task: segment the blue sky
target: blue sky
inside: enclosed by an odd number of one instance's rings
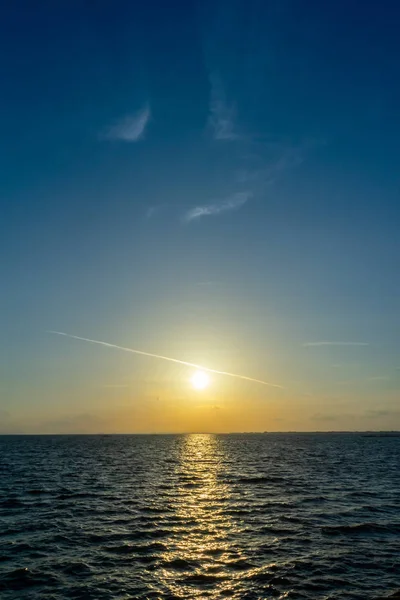
[[[199,418],[193,407],[210,404],[199,422],[204,429],[345,429],[400,428],[399,259],[399,182],[400,96],[398,23],[400,8],[395,2],[346,2],[231,0],[212,2],[54,2],[20,0],[4,8],[0,31],[2,85],[0,150],[2,157],[0,241],[2,249],[0,431],[55,431],[111,429],[133,431],[194,429]],[[206,398],[187,403],[186,373],[166,363],[51,335],[48,330],[61,331],[278,383],[285,388],[281,395],[264,387],[215,381]],[[154,422],[154,412],[165,415]]]

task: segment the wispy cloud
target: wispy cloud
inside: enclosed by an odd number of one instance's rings
[[[114,140],[120,140],[126,142],[136,142],[143,139],[146,127],[150,119],[151,113],[149,104],[146,104],[142,109],[133,114],[129,115],[118,121],[101,133],[101,139]]]
[[[370,344],[366,342],[339,341],[316,341],[314,342],[307,342],[303,344],[303,347],[311,347],[332,346],[367,346]]]
[[[131,387],[129,385],[125,384],[105,384],[101,387],[106,388],[112,388],[119,389]]]
[[[237,174],[236,180],[236,184],[241,187],[247,186],[249,189],[231,194],[229,197],[208,204],[195,206],[187,211],[183,216],[183,222],[189,222],[205,216],[210,216],[233,210],[237,210],[256,195],[259,195],[265,192],[268,186],[272,185],[288,170],[300,164],[305,159],[305,147],[295,147],[288,144],[286,145],[277,145],[271,151],[272,156],[265,160],[267,162],[257,169],[246,167],[241,168]],[[257,153],[255,150],[255,156],[260,160],[257,147]],[[251,156],[246,157],[242,160],[251,159]]]
[[[317,413],[310,417],[310,420],[317,421],[334,421],[338,420],[339,416],[338,415],[326,414]]]
[[[228,105],[225,92],[222,82],[218,75],[214,74],[210,78],[211,82],[210,103],[209,108],[210,114],[208,124],[212,131],[214,139],[222,141],[233,141],[241,138],[236,129],[235,119],[236,115],[236,109],[233,104]]]
[[[232,175],[237,189],[244,188],[248,190],[235,193],[226,200],[193,207],[184,214],[183,221],[188,222],[204,216],[214,215],[239,208],[248,201],[251,197],[265,195],[267,188],[272,185],[290,169],[302,163],[305,159],[307,150],[317,143],[313,140],[308,140],[295,144],[291,139],[285,139],[281,136],[249,131],[239,120],[235,102],[228,98],[224,82],[218,72],[212,71],[209,77],[210,82],[209,115],[207,123],[208,130],[216,142],[237,142],[233,144],[226,144],[222,146],[226,153],[232,153],[231,162],[234,167]]]
[[[145,212],[145,218],[147,219],[151,219],[157,216],[158,216],[168,208],[168,204],[166,203],[162,203],[158,204],[152,205],[147,208]]]
[[[186,212],[183,218],[184,222],[189,222],[205,216],[210,216],[233,210],[237,210],[247,202],[253,195],[249,190],[245,192],[238,192],[223,200],[210,204],[195,207]]]
[[[391,380],[389,376],[373,376],[369,377],[349,380],[340,380],[335,382],[335,385],[346,386],[362,386],[371,385],[371,383],[388,382]]]
[[[368,418],[390,417],[400,416],[400,411],[395,409],[389,409],[383,409],[367,410],[364,415]]]

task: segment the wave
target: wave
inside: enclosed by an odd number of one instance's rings
[[[362,533],[371,534],[379,533],[394,534],[400,534],[400,524],[389,524],[367,523],[361,523],[359,524],[331,526],[325,526],[321,528],[323,533],[329,535],[352,534],[364,534]]]
[[[222,581],[228,579],[224,576],[215,575],[209,574],[203,574],[199,573],[197,574],[189,575],[183,580],[181,580],[182,583],[191,584],[215,584]]]
[[[398,512],[398,473],[394,470],[400,459],[400,447],[391,442],[386,451],[380,439],[377,461],[373,439],[369,451],[358,455],[358,438],[335,436],[330,437],[214,436],[204,446],[204,438],[116,436],[107,438],[107,443],[100,437],[20,438],[12,442],[0,436],[0,456],[11,466],[10,474],[2,472],[0,494],[0,597],[9,600],[58,600],[129,597],[139,600],[162,598],[276,598],[314,600],[329,598],[336,600],[383,597],[398,588],[400,523]],[[343,457],[357,454],[357,473],[352,472]]]
[[[44,585],[58,585],[60,581],[58,577],[52,573],[48,573],[33,571],[26,567],[22,567],[11,571],[7,573],[0,578],[0,590],[6,591],[13,590],[24,590],[29,587]]]
[[[197,561],[191,561],[184,559],[180,558],[176,558],[169,561],[164,561],[160,566],[164,568],[169,568],[177,570],[192,570],[199,567],[200,563]]]
[[[231,480],[232,483],[256,484],[284,483],[288,483],[283,477],[275,476],[244,476]]]
[[[18,508],[24,506],[24,502],[17,498],[9,498],[0,502],[0,508]]]

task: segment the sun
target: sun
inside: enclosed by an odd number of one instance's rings
[[[207,373],[203,371],[196,371],[191,378],[191,382],[193,387],[198,390],[200,390],[204,389],[209,385],[210,379]]]

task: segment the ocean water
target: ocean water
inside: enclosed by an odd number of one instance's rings
[[[370,599],[387,595],[400,588],[400,437],[370,437],[359,434],[314,434],[192,435],[138,436],[0,436],[0,596],[3,600],[44,599],[224,599]]]

